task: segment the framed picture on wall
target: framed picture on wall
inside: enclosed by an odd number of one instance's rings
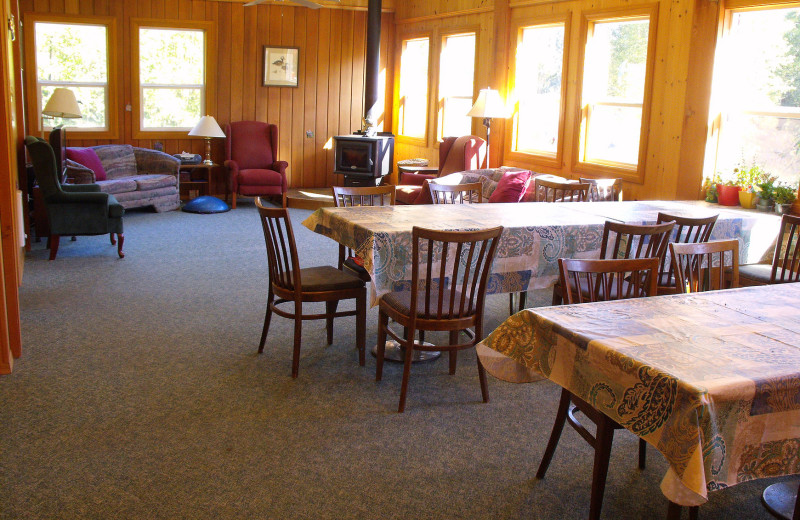
[[[263,86],[294,87],[298,87],[299,48],[293,47],[270,47],[264,46],[264,67]]]

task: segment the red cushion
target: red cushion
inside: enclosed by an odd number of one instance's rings
[[[281,186],[283,181],[282,175],[278,172],[266,169],[247,169],[239,171],[238,182],[241,185],[266,186]]]
[[[491,195],[488,202],[492,203],[507,202],[519,202],[524,195],[530,181],[531,171],[517,171],[504,173],[498,183],[497,187]]]
[[[402,185],[396,187],[396,202],[399,204],[413,204],[416,199],[418,198],[422,188],[421,186],[411,185]]]
[[[66,157],[90,169],[94,172],[96,181],[104,181],[107,177],[106,172],[98,156],[94,150],[90,148],[86,148],[68,147],[66,150]]]

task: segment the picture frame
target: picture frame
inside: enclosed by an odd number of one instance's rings
[[[299,60],[299,48],[295,47],[272,47],[264,46],[264,63],[263,86],[274,87],[298,87]]]

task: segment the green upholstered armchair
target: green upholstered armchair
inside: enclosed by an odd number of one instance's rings
[[[99,186],[95,184],[73,185],[60,183],[54,153],[50,144],[40,138],[28,136],[25,141],[28,152],[47,212],[50,226],[50,236],[48,242],[50,250],[50,261],[56,258],[60,236],[95,235],[110,234],[112,246],[118,242],[118,254],[121,259],[125,256],[122,250],[124,240],[122,216],[125,210],[112,195],[100,192]]]

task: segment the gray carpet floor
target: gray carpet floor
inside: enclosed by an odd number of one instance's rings
[[[266,298],[266,253],[261,229],[253,201],[243,201],[238,209],[217,215],[131,211],[125,216],[127,258],[119,260],[106,236],[62,240],[58,258],[50,263],[42,241],[27,256],[21,296],[23,352],[11,375],[0,378],[0,518],[269,519],[419,518],[430,519],[579,519],[587,516],[593,451],[573,430],[566,428],[546,479],[534,478],[554,417],[559,389],[550,382],[516,385],[489,378],[490,404],[481,403],[473,351],[460,355],[457,375],[448,376],[446,359],[413,367],[406,413],[396,414],[402,366],[386,365],[383,382],[374,382],[375,359],[368,355],[366,367],[358,367],[353,318],[337,319],[332,346],[325,345],[324,321],[305,323],[299,379],[290,379],[292,322],[275,316],[264,354],[256,354]],[[616,435],[603,511],[603,518],[664,518],[668,504],[658,487],[666,468],[662,455],[650,447],[647,470],[636,470],[636,438],[624,430]],[[760,503],[760,493],[771,481],[748,482],[714,494],[699,511],[702,519],[771,518]],[[309,211],[290,211],[305,264],[335,264],[337,244],[300,226]],[[489,296],[486,327],[491,332],[508,314],[507,295]],[[367,345],[376,343],[377,308],[368,311]],[[547,302],[549,294],[531,293],[534,302]]]

